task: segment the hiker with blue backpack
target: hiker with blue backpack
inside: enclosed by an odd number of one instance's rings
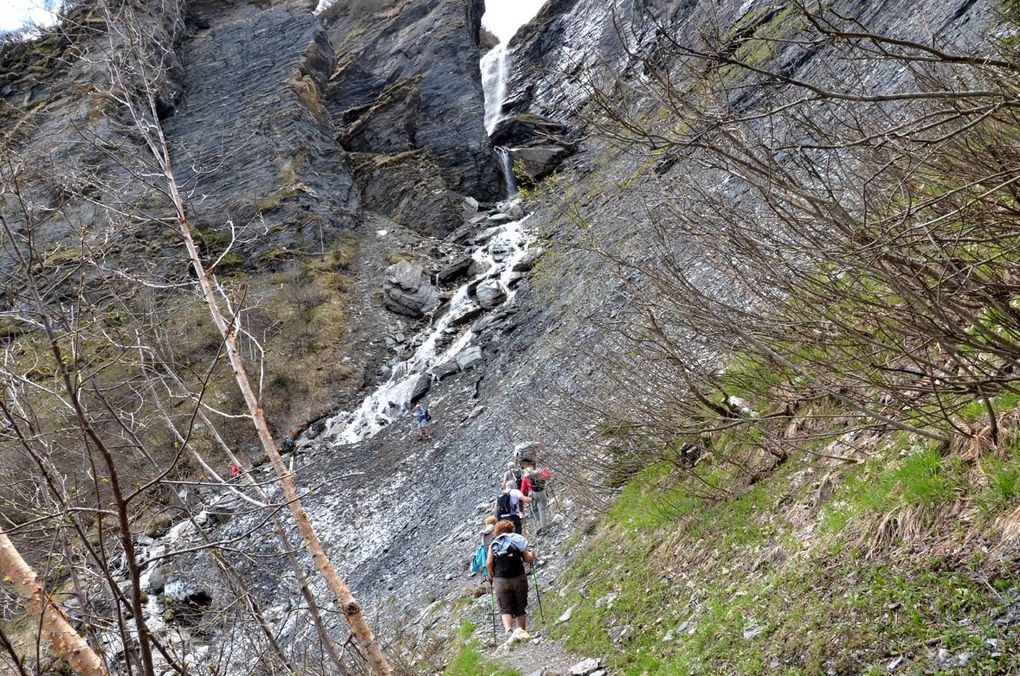
[[[419,402],[412,411],[412,416],[415,420],[418,426],[418,439],[421,440],[429,439],[429,424],[432,418],[430,411]]]
[[[533,501],[521,492],[512,478],[504,482],[504,491],[497,497],[493,515],[500,521],[507,520],[514,524],[515,532],[519,534],[523,533],[522,518],[522,506],[528,504]]]
[[[472,576],[481,573],[484,579],[486,575],[486,561],[488,550],[494,538],[493,531],[497,521],[494,516],[490,515],[485,518],[483,528],[479,534],[481,538],[481,543],[475,551],[471,561],[470,572]]]
[[[528,578],[524,565],[534,563],[536,558],[533,552],[528,549],[528,543],[522,535],[514,532],[515,524],[509,520],[497,521],[494,531],[494,539],[489,549],[486,565],[490,584],[494,592],[504,629],[507,634],[513,633],[513,639],[529,639],[526,629],[528,594]],[[512,629],[516,618],[517,630]]]

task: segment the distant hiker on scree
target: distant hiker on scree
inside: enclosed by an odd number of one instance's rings
[[[429,439],[429,423],[431,419],[431,413],[420,403],[415,406],[412,412],[412,415],[418,426],[418,439],[420,440]]]
[[[522,505],[530,503],[531,499],[523,495],[513,480],[508,480],[504,485],[504,490],[497,498],[494,511],[494,515],[499,521],[506,520],[513,524],[515,532],[519,534],[523,532],[521,517]]]
[[[496,523],[494,531],[495,538],[490,546],[486,564],[490,583],[493,587],[504,629],[507,633],[512,633],[513,621],[515,617],[522,638],[528,638],[526,631],[528,586],[528,580],[524,565],[535,561],[535,554],[527,548],[527,542],[523,536],[513,532],[514,524],[506,519]]]

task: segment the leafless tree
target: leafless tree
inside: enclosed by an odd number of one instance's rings
[[[663,25],[651,44],[619,27],[621,45],[630,45],[631,77],[616,77],[594,68],[584,76],[599,141],[637,157],[639,181],[630,191],[635,223],[644,224],[638,247],[614,240],[589,242],[589,247],[616,265],[628,294],[628,319],[607,327],[615,349],[607,349],[602,390],[574,398],[573,419],[598,419],[606,458],[630,457],[630,471],[658,458],[688,469],[708,455],[751,483],[764,468],[782,462],[813,433],[797,421],[813,417],[840,434],[866,427],[903,430],[948,446],[998,445],[1002,436],[994,396],[1017,391],[1017,293],[1018,68],[1013,48],[989,42],[968,52],[879,33],[818,3],[800,2],[772,11],[750,14],[739,24],[683,36]],[[710,443],[741,433],[766,454],[761,460]],[[960,416],[975,401],[984,408],[985,425],[974,427]],[[587,217],[563,203],[563,211],[588,228]],[[709,493],[725,493],[725,485],[712,478]],[[584,401],[610,401],[610,407],[586,408]]]

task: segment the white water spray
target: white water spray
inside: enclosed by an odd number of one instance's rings
[[[496,280],[507,295],[504,304],[512,302],[516,292],[511,287],[515,279],[514,266],[527,255],[529,239],[524,227],[526,219],[500,224],[496,233],[486,242],[472,251],[471,255],[482,271],[456,289],[445,312],[421,332],[412,343],[418,345],[411,357],[394,366],[389,379],[361,402],[355,410],[334,415],[326,423],[327,434],[342,443],[351,444],[372,437],[389,424],[401,418],[408,418],[412,400],[422,378],[432,378],[431,369],[451,361],[472,342],[474,331],[464,325],[464,318],[479,314],[479,306],[471,291],[484,280]]]
[[[483,56],[480,63],[484,96],[484,106],[485,112],[484,121],[487,133],[492,134],[502,114],[502,107],[506,94],[507,43],[500,43]]]

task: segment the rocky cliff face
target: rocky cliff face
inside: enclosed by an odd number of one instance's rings
[[[370,206],[413,228],[448,232],[460,224],[459,196],[468,195],[484,201],[501,198],[501,185],[483,122],[483,96],[479,77],[480,19],[483,9],[482,1],[435,0],[415,3],[387,3],[371,14],[338,3],[324,15],[331,24],[328,32],[337,48],[338,62],[326,88],[326,106],[337,125],[341,143],[358,157],[358,169]],[[390,196],[398,194],[415,201],[433,203],[429,210]]]
[[[259,239],[254,257],[275,248],[312,252],[358,225],[359,194],[354,185],[349,159],[326,109],[323,94],[337,58],[327,32],[306,6],[285,4],[267,8],[257,3],[227,3],[214,0],[187,3],[186,28],[176,49],[180,65],[174,107],[164,113],[164,129],[173,151],[179,179],[192,191],[195,219],[207,229],[222,232],[228,218],[238,227],[255,221],[271,235]]]

